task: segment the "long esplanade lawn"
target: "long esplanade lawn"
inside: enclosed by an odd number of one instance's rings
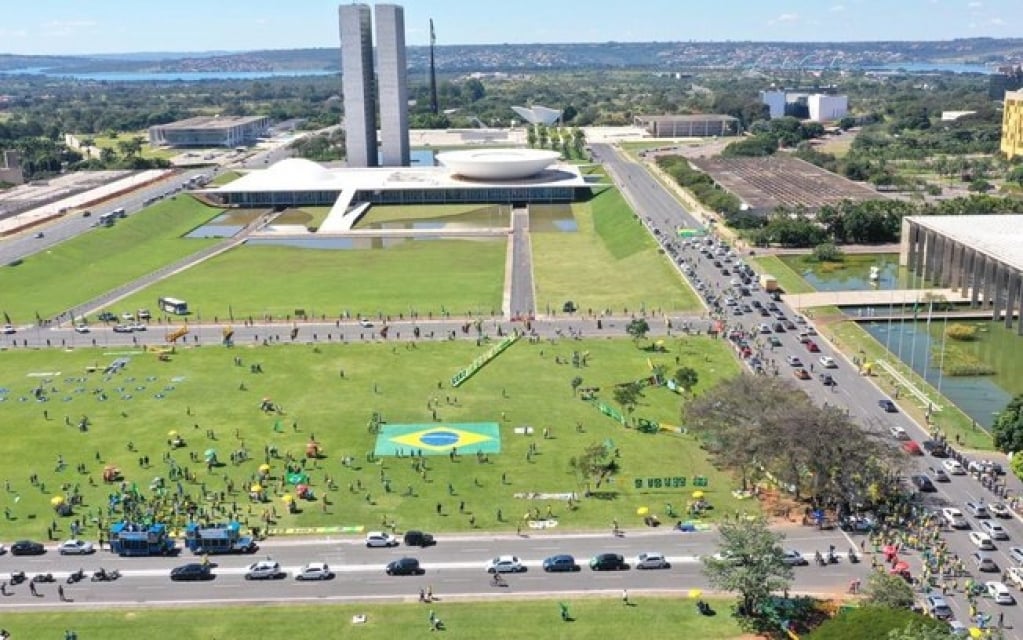
[[[0,310],[7,312],[15,324],[34,323],[37,313],[42,317],[50,317],[217,242],[213,239],[182,238],[190,231],[218,215],[222,210],[207,206],[191,197],[177,196],[154,205],[142,213],[120,220],[111,228],[96,228],[45,251],[28,256],[20,265],[0,267]],[[153,306],[155,300],[148,300],[145,307]]]
[[[695,294],[672,266],[616,189],[606,189],[588,201],[571,205],[578,230],[574,232],[532,232],[531,237],[538,312],[560,311],[565,301],[573,301],[578,308],[596,312],[609,309],[618,314],[641,310],[694,311],[702,308]]]
[[[104,468],[118,467],[127,485],[154,500],[159,477],[172,491],[154,504],[158,518],[168,518],[170,495],[191,495],[214,520],[230,517],[264,528],[266,514],[277,513],[270,526],[282,530],[297,526],[377,528],[385,517],[402,529],[514,531],[526,511],[558,519],[557,531],[602,528],[616,518],[626,527],[642,526],[636,510],[644,506],[668,520],[666,502],[682,517],[696,476],[707,476],[706,494],[718,514],[757,508],[755,503],[735,499],[728,475],[713,469],[693,437],[669,432],[649,434],[625,428],[573,393],[572,378],[581,377],[580,388],[599,387],[598,397],[614,407],[611,390],[615,384],[650,377],[652,365],[663,364],[672,372],[677,362],[695,367],[701,376],[696,392],[738,371],[725,343],[703,337],[669,338],[662,353],[643,350],[630,340],[594,339],[536,343],[520,340],[456,390],[447,381],[488,347],[469,341],[362,343],[289,344],[285,335],[280,345],[182,348],[160,360],[157,353],[126,350],[14,350],[6,352],[0,382],[0,426],[8,485],[0,497],[5,513],[5,539],[44,537],[54,515],[51,499],[81,493],[84,502],[71,517],[57,519],[56,537],[67,537],[71,519],[88,515],[84,538],[97,539],[95,518],[116,519],[120,514],[106,510],[108,495],[122,485],[102,482]],[[425,472],[409,457],[416,443],[397,441],[404,457],[367,458],[380,444],[369,426],[374,411],[388,424],[419,424],[421,434],[444,427],[435,455],[427,455]],[[570,461],[596,442],[617,451],[622,472],[599,488],[570,468]],[[632,415],[665,425],[678,425],[682,397],[663,387],[647,387]],[[300,513],[289,514],[282,496],[296,492],[285,476],[290,456],[292,469],[307,473],[314,500],[301,502]],[[497,423],[499,438],[480,440],[459,423]],[[584,492],[588,483],[602,498],[582,499],[570,509],[564,495]],[[306,447],[315,438],[325,458],[305,459]],[[106,366],[123,357],[127,364],[120,372],[103,373]],[[685,477],[686,486],[662,485],[662,478]],[[251,500],[251,485],[259,483],[264,496]],[[206,468],[207,451],[214,451],[219,464]],[[181,435],[186,446],[171,447],[172,435]],[[451,442],[460,448],[454,460],[448,456]],[[266,477],[259,478],[259,465],[271,465]],[[480,446],[489,460],[476,458]]]
[[[346,312],[353,317],[417,313],[424,317],[446,312],[455,315],[501,313],[506,244],[503,239],[469,240],[409,240],[385,249],[312,249],[282,246],[244,245],[165,279],[120,303],[126,309],[151,306],[160,295],[186,299],[194,316],[206,319],[250,316],[284,318],[301,309],[309,316],[334,318]]]

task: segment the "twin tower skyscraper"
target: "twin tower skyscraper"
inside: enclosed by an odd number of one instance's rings
[[[364,3],[339,6],[339,22],[341,50],[342,85],[347,162],[349,167],[406,166],[410,165],[408,114],[408,102],[404,12],[403,7],[391,4],[375,4],[376,44],[376,66],[374,60],[371,7]],[[379,98],[380,146],[378,151],[376,122],[377,98]]]

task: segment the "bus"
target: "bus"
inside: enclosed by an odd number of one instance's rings
[[[112,211],[111,214],[113,216],[121,219],[126,218],[126,210],[123,208],[119,208]]]
[[[101,226],[112,227],[116,220],[116,216],[113,211],[109,213],[102,214],[99,216],[98,223]]]
[[[179,299],[168,297],[160,297],[158,300],[158,306],[163,312],[178,315],[187,315],[189,312],[187,302]]]

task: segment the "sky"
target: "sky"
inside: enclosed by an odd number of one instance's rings
[[[1023,0],[510,0],[405,0],[406,41],[410,46],[429,43],[429,19],[434,18],[438,44],[546,43],[556,42],[717,41],[731,40],[790,41],[939,40],[970,37],[1019,37],[1023,18]],[[0,53],[37,54],[71,54],[278,49],[338,46],[337,1],[322,0],[4,0],[0,23]]]

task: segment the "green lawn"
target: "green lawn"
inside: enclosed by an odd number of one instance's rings
[[[115,137],[90,134],[75,134],[79,141],[92,140],[95,148],[109,148],[121,155],[118,143],[124,141],[128,141],[135,137],[143,138],[141,157],[146,158],[157,158],[170,159],[178,155],[180,151],[168,148],[153,148],[148,142],[148,132],[143,130],[138,132],[122,132]]]
[[[573,204],[572,211],[578,228],[577,232],[532,232],[531,238],[538,310],[559,310],[565,301],[572,300],[579,308],[598,310],[610,309],[617,313],[641,309],[688,310],[700,309],[700,305],[695,293],[685,284],[616,189],[606,189],[588,202]]]
[[[112,488],[99,480],[105,465],[115,465],[146,494],[153,476],[169,477],[165,452],[197,476],[182,489],[194,497],[225,489],[225,476],[235,484],[223,508],[237,502],[239,519],[258,526],[260,514],[272,504],[280,514],[275,527],[353,526],[374,529],[385,515],[401,529],[416,527],[445,531],[470,529],[470,513],[478,530],[511,532],[525,510],[551,508],[560,530],[603,529],[615,517],[627,528],[641,526],[635,512],[642,505],[663,516],[665,502],[683,511],[696,475],[708,476],[707,496],[716,508],[710,515],[757,509],[756,503],[734,499],[730,477],[712,467],[693,438],[673,433],[646,434],[625,428],[573,395],[570,380],[579,375],[585,387],[600,387],[607,399],[614,384],[648,377],[650,364],[674,368],[678,362],[696,367],[700,377],[696,392],[738,372],[738,366],[724,342],[698,337],[668,339],[663,354],[640,350],[632,341],[599,339],[532,344],[520,340],[457,390],[445,382],[487,348],[468,341],[427,341],[410,350],[402,340],[392,345],[359,342],[319,344],[288,343],[288,325],[280,327],[282,345],[181,348],[164,363],[153,353],[88,349],[6,351],[0,381],[0,429],[9,490],[1,493],[6,538],[43,537],[52,517],[50,501],[63,484],[80,487],[87,513],[94,514]],[[444,454],[427,458],[429,469],[425,482],[406,459],[386,458],[380,463],[366,461],[377,440],[366,428],[372,412],[379,411],[388,423],[433,423],[432,410],[444,422],[499,422],[501,434],[500,451],[481,465],[470,446],[453,462]],[[522,492],[583,492],[585,480],[570,470],[569,460],[589,445],[611,441],[620,452],[621,474],[599,488],[601,498],[583,499],[570,511],[564,501],[516,498]],[[327,495],[331,504],[304,503],[301,513],[288,515],[280,497],[292,489],[280,484],[286,454],[302,457],[307,440],[315,436],[328,458],[306,465],[314,492]],[[633,415],[666,424],[677,424],[682,397],[662,388],[647,388]],[[250,504],[246,491],[264,457],[264,446],[275,445],[282,459],[271,459],[268,504]],[[214,448],[226,465],[210,473],[187,454]],[[86,366],[104,366],[119,356],[131,359],[124,372],[108,376],[86,372]],[[645,479],[686,476],[686,488],[648,488]],[[262,398],[270,398],[286,412],[282,417],[263,413],[259,407]],[[173,429],[187,440],[186,449],[170,450],[166,440]],[[237,465],[228,463],[229,454],[244,447],[253,457]],[[587,366],[578,369],[569,364],[574,350],[587,355]],[[533,426],[533,436],[514,434],[514,427]],[[70,519],[60,519],[58,536],[67,536]],[[345,454],[357,460],[351,469],[337,463]],[[95,540],[97,527],[90,521],[83,535]],[[90,421],[87,433],[76,428],[83,415]],[[42,387],[46,402],[35,401],[34,388]],[[68,468],[56,471],[57,455],[63,456]],[[528,445],[535,444],[538,452],[527,462]],[[140,468],[139,457],[149,456],[150,467]],[[40,477],[35,487],[26,480],[33,473]],[[263,373],[250,372],[253,363],[260,363]],[[551,439],[541,438],[543,428],[551,429]],[[328,490],[326,475],[337,484]]]
[[[495,205],[458,203],[458,204],[414,205],[373,205],[358,222],[354,228],[359,229],[371,228],[375,225],[386,223],[423,220],[434,220],[450,222],[476,222],[480,226],[508,226],[510,222],[510,211],[508,207]]]
[[[210,181],[209,186],[222,186],[228,184],[241,177],[243,174],[236,171],[227,171],[218,175]]]
[[[39,613],[6,612],[3,625],[15,638],[60,639],[65,629],[74,629],[81,640],[135,640],[142,637],[160,637],[158,629],[174,629],[175,640],[245,639],[282,640],[317,638],[357,637],[361,640],[387,640],[428,636],[428,613],[432,609],[447,627],[441,637],[470,639],[491,638],[532,640],[543,639],[635,638],[637,629],[652,637],[672,636],[708,640],[730,640],[743,635],[729,611],[730,600],[707,599],[720,615],[701,616],[691,601],[634,595],[629,598],[636,606],[625,607],[615,598],[564,598],[574,621],[562,623],[557,602],[551,600],[438,602],[428,606],[417,603],[389,604],[298,605],[141,609]],[[366,615],[365,624],[352,623],[353,615]]]
[[[5,310],[16,324],[34,322],[36,313],[48,317],[88,300],[117,286],[217,242],[212,239],[185,239],[180,237],[219,214],[221,210],[208,207],[190,197],[179,196],[156,204],[141,213],[119,221],[111,228],[97,228],[46,251],[27,257],[21,265],[0,267],[0,310]],[[142,306],[151,307],[155,299],[147,299]]]
[[[262,245],[244,245],[171,277],[127,299],[124,308],[135,308],[165,294],[186,299],[193,313],[204,318],[228,317],[230,308],[236,317],[270,315],[281,319],[294,313],[294,309],[304,309],[308,315],[336,317],[347,310],[352,316],[407,315],[412,308],[423,316],[445,312],[456,314],[501,312],[506,242],[492,240],[432,240],[408,241],[385,249],[321,250]]]
[[[785,293],[792,294],[811,293],[815,291],[802,277],[780,258],[774,255],[751,257],[746,259],[754,268],[758,274],[770,274],[776,279],[779,285]]]

